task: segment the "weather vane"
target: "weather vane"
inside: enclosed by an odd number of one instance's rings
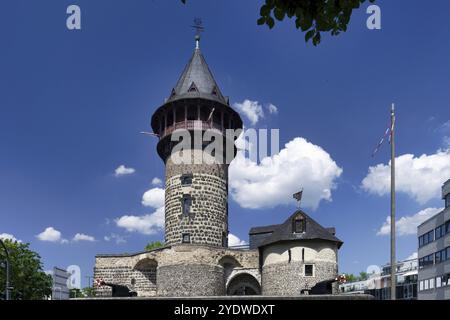
[[[191,26],[196,30],[196,34],[195,38],[196,42],[196,49],[199,49],[200,33],[204,31],[204,29],[201,18],[195,18],[194,21],[194,25]]]

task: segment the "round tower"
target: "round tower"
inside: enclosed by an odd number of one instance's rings
[[[167,245],[184,243],[203,244],[218,246],[227,246],[228,230],[228,164],[226,160],[235,157],[234,141],[236,136],[227,136],[227,129],[242,129],[242,121],[238,113],[230,107],[228,98],[223,96],[199,48],[199,38],[197,35],[195,50],[179,79],[165,103],[154,112],[151,121],[152,130],[159,138],[157,149],[159,155],[165,164],[165,241]],[[208,145],[201,137],[207,132],[223,139],[224,143],[230,138],[233,144],[232,155],[225,146],[219,151],[223,162],[218,158],[219,154],[209,152]],[[189,148],[185,148],[182,153],[184,160],[180,163],[179,154],[175,150],[180,140],[174,136],[183,131],[189,133],[190,139]]]

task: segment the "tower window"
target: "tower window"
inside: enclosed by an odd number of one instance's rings
[[[297,216],[293,221],[293,233],[304,233],[305,231],[305,219],[301,216]]]
[[[192,174],[185,174],[183,175],[182,175],[180,179],[181,179],[181,184],[184,185],[190,185],[192,184],[192,180],[193,176]]]
[[[190,212],[191,214],[191,209],[192,199],[190,195],[183,195],[182,202],[182,212],[184,216],[189,216]]]
[[[305,264],[304,267],[304,273],[305,277],[313,277],[314,275],[314,265],[310,264]]]
[[[183,233],[182,236],[182,243],[189,243],[191,242],[190,238],[190,234],[188,233]]]

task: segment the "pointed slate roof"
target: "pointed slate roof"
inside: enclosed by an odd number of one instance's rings
[[[208,99],[217,100],[225,104],[228,104],[227,100],[223,96],[201,52],[199,48],[196,48],[191,58],[185,68],[176,85],[173,89],[169,98],[168,101],[172,101],[184,98],[195,97],[210,98]]]
[[[250,229],[249,234],[252,235],[262,233],[270,234],[257,246],[259,247],[263,247],[273,243],[283,241],[306,240],[325,240],[337,243],[338,248],[344,243],[334,235],[334,228],[324,228],[318,223],[304,212],[300,210],[296,210],[283,224],[261,227],[255,227]],[[293,220],[299,213],[305,218],[305,233],[294,233],[292,229],[293,224]]]

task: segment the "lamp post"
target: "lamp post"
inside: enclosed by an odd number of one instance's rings
[[[9,290],[10,290],[9,280],[10,276],[10,265],[9,254],[8,250],[5,245],[4,243],[0,238],[0,243],[1,245],[4,249],[6,257],[6,275],[5,292],[6,300],[10,300],[10,294]]]

